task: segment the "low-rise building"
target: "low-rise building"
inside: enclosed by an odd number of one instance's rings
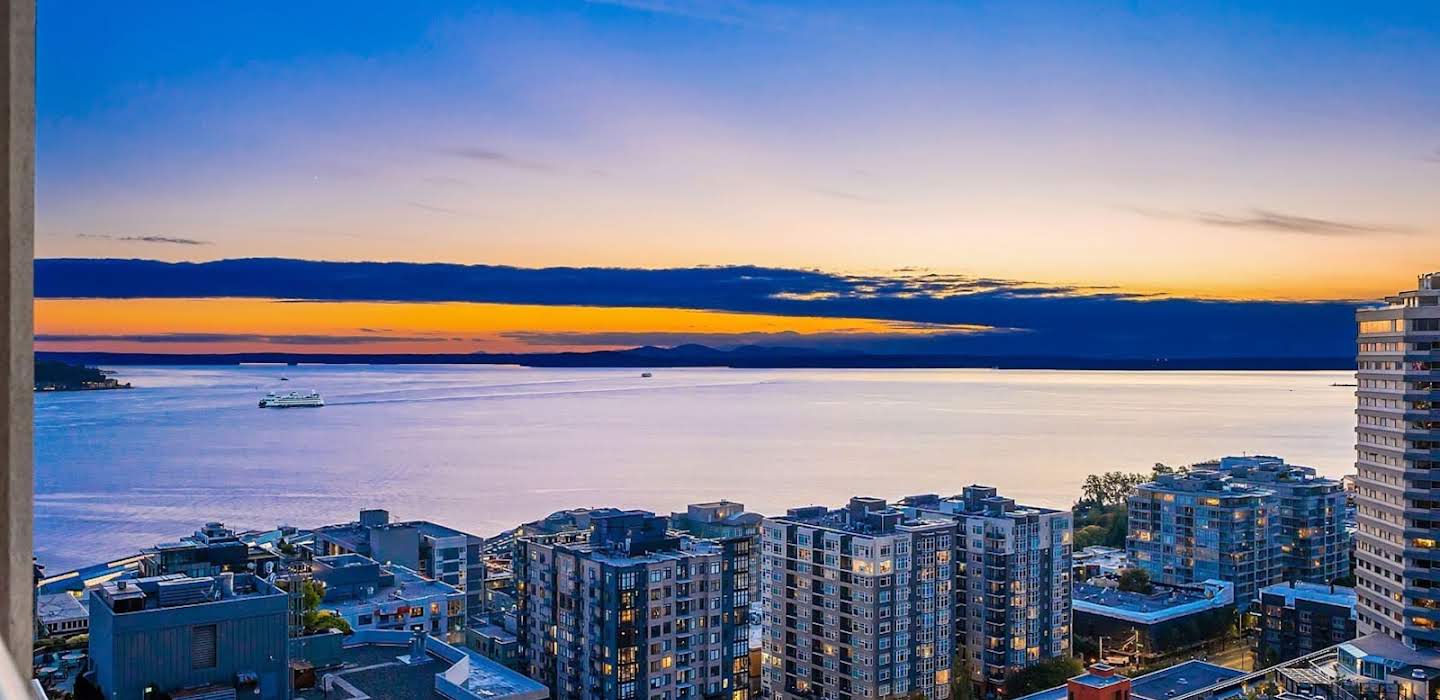
[[[1440,651],[1428,648],[1413,648],[1381,632],[1338,644],[1337,652],[1339,674],[1338,685],[1352,697],[1398,698],[1420,700],[1440,697]]]
[[[1117,575],[1125,569],[1134,567],[1123,549],[1092,544],[1072,554],[1073,580],[1085,580],[1099,576]]]
[[[338,657],[339,665],[320,671],[314,686],[300,690],[295,697],[301,700],[332,700],[336,698],[372,698],[376,700],[545,700],[550,694],[545,686],[482,656],[427,635],[402,631],[364,630],[347,637]]]
[[[1068,680],[1066,684],[1021,697],[1015,700],[1132,700],[1168,700],[1182,696],[1190,696],[1208,698],[1233,697],[1234,692],[1210,696],[1203,692],[1208,688],[1245,677],[1246,672],[1198,660],[1191,660],[1133,678],[1120,674],[1106,664],[1093,664],[1086,672]]]
[[[1261,632],[1257,641],[1257,653],[1261,663],[1267,665],[1278,663],[1308,654],[1355,638],[1357,623],[1357,592],[1352,588],[1303,582],[1288,582],[1265,587],[1260,593]]]
[[[40,629],[46,637],[67,637],[77,634],[83,634],[90,629],[90,612],[79,598],[68,593],[43,593],[35,597],[35,618],[40,624]]]
[[[120,579],[102,584],[90,595],[89,678],[105,698],[117,700],[156,697],[253,697],[259,700],[282,700],[287,697],[287,595],[256,575],[224,573],[216,577],[190,577],[179,574],[135,579]]]
[[[466,618],[466,595],[454,586],[427,578],[408,568],[395,564],[383,566],[374,560],[357,554],[343,554],[316,558],[311,576],[325,586],[321,608],[334,611],[356,630],[371,629],[417,631],[441,638],[450,643],[463,643]]]
[[[1108,654],[1122,654],[1143,665],[1151,663],[1154,659],[1221,636],[1226,633],[1234,621],[1236,612],[1233,583],[1216,580],[1178,585],[1155,584],[1151,593],[1121,591],[1114,580],[1103,578],[1074,583],[1073,590],[1074,633],[1077,644],[1084,643],[1098,652],[1103,649]]]
[[[466,646],[478,652],[487,658],[509,668],[517,669],[522,665],[519,653],[519,640],[515,633],[499,625],[487,623],[471,625],[466,631]]]
[[[481,552],[484,542],[480,537],[425,520],[392,522],[388,510],[368,509],[360,512],[358,521],[321,527],[313,531],[311,548],[315,556],[328,556],[341,554],[358,554],[386,564],[394,564],[411,570],[423,577],[433,579],[465,591],[467,599],[467,610],[477,615],[485,609],[485,565]]]

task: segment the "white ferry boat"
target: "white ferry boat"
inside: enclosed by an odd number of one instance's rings
[[[319,392],[313,391],[270,392],[259,401],[259,407],[264,408],[318,407],[324,406],[324,402]]]

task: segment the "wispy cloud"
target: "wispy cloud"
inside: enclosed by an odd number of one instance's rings
[[[131,242],[165,244],[197,246],[202,245],[211,245],[212,241],[178,237],[153,235],[139,236],[115,236],[103,234],[78,234],[77,238]]]
[[[414,208],[435,213],[439,213],[453,215],[462,215],[466,213],[458,210],[441,206],[433,205],[415,201],[408,201],[407,205]]]
[[[591,4],[619,7],[631,10],[729,26],[770,30],[784,30],[806,25],[814,26],[822,23],[823,16],[813,13],[806,13],[775,3],[756,2],[752,0],[586,0]]]
[[[1440,146],[1438,146],[1430,152],[1422,156],[1422,160],[1434,163],[1440,163]]]
[[[547,172],[555,170],[552,165],[516,156],[501,150],[480,146],[457,146],[440,149],[442,153],[465,160],[521,170],[540,172]]]
[[[426,184],[445,187],[462,188],[469,188],[475,185],[468,180],[456,177],[443,175],[436,175],[422,178],[422,182]]]
[[[1229,214],[1213,212],[1196,212],[1186,213],[1161,211],[1139,208],[1129,208],[1133,212],[1154,218],[1186,220],[1218,227],[1251,229],[1276,232],[1339,237],[1410,233],[1410,229],[1400,226],[1357,222],[1281,213],[1263,209],[1254,209],[1242,214]]]
[[[869,195],[840,190],[818,188],[814,191],[820,195],[828,198],[848,201],[866,204],[884,204],[887,200]]]

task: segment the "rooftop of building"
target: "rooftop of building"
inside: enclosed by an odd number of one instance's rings
[[[672,520],[686,520],[710,524],[745,526],[757,526],[765,517],[760,514],[746,511],[743,503],[724,500],[711,502],[689,504],[685,512],[672,513]]]
[[[1440,272],[1432,272],[1418,275],[1416,288],[1411,290],[1405,290],[1384,299],[1392,308],[1396,306],[1404,306],[1407,299],[1423,296],[1433,298],[1440,289]]]
[[[641,563],[659,563],[669,561],[678,561],[698,556],[712,555],[722,552],[721,546],[714,541],[681,535],[674,538],[678,541],[675,549],[660,549],[628,552],[614,549],[590,539],[586,539],[557,545],[571,551],[583,554],[591,560],[622,566]]]
[[[1199,660],[1192,660],[1135,678],[1132,682],[1131,695],[1142,700],[1163,700],[1196,691],[1246,674],[1242,671]]]
[[[104,562],[47,576],[39,581],[38,590],[40,594],[55,593],[66,591],[79,592],[116,578],[133,574],[138,570],[140,562],[147,557],[143,554],[136,554],[123,558]]]
[[[322,607],[334,610],[343,615],[349,612],[361,612],[375,605],[395,601],[419,601],[438,596],[446,597],[461,594],[459,589],[443,582],[427,578],[408,568],[397,565],[384,566],[384,571],[393,575],[393,585],[381,585],[374,588],[372,593],[325,602]],[[374,563],[366,557],[359,557],[366,563]],[[359,556],[357,555],[337,555],[341,556]]]
[[[554,533],[522,535],[522,539],[547,544],[594,561],[620,566],[680,560],[723,553],[723,546],[718,542],[669,529],[670,518],[642,510],[623,510],[608,508],[587,511],[587,526],[583,528],[570,528]]]
[[[1321,476],[1314,467],[1286,463],[1283,458],[1271,455],[1245,455],[1241,456],[1227,456],[1193,465],[1192,469],[1198,468],[1228,474],[1237,480],[1259,483],[1300,486],[1327,486],[1339,488],[1340,484],[1339,480]]]
[[[1128,680],[1128,678],[1115,672],[1112,666],[1102,663],[1097,663],[1086,669],[1086,672],[1069,680],[1089,687],[1102,688],[1117,684]]]
[[[790,509],[785,516],[777,516],[769,519],[780,522],[787,522],[844,533],[869,536],[892,534],[903,528],[908,529],[954,525],[951,520],[943,517],[907,513],[903,510],[892,507],[883,499],[871,497],[853,497],[845,507],[833,509],[822,506],[810,506]]]
[[[1140,700],[1166,700],[1209,687],[1247,674],[1241,671],[1198,660],[1191,660],[1131,679],[1131,696]],[[1066,700],[1068,693],[1068,685],[1062,685],[1015,699],[1020,700]],[[1081,681],[1084,677],[1096,675],[1088,669],[1085,673],[1072,679],[1092,686],[1092,681]],[[1122,675],[1109,676],[1115,680],[1104,682],[1110,685],[1125,679]]]
[[[507,630],[503,627],[494,623],[481,621],[475,624],[470,625],[469,629],[478,635],[493,639],[502,642],[510,642],[515,641],[519,638],[515,634]]]
[[[295,694],[298,699],[319,700],[329,697],[323,690],[324,677],[333,677],[332,683],[348,691],[346,697],[398,698],[449,698],[453,700],[541,700],[550,694],[545,686],[476,653],[458,648],[431,637],[424,638],[425,658],[417,663],[411,663],[412,644],[410,634],[403,632],[366,631],[349,637],[341,655],[342,668],[321,672],[318,686]],[[444,694],[437,687],[442,684],[446,686]]]
[[[1160,474],[1154,480],[1140,485],[1137,489],[1166,493],[1182,493],[1201,494],[1225,500],[1236,499],[1250,499],[1258,496],[1273,495],[1273,491],[1256,486],[1239,482],[1224,472],[1208,469],[1192,469],[1186,474]]]
[[[85,605],[75,596],[67,592],[40,594],[36,596],[36,615],[42,623],[55,623],[88,618],[88,611]]]
[[[396,529],[414,529],[423,535],[434,538],[473,537],[467,533],[444,525],[425,520],[391,521],[388,511],[375,509],[361,511],[360,520],[323,526],[314,529],[314,533],[330,540],[344,543],[352,549],[369,542],[369,533],[373,530]]]
[[[162,608],[169,608],[239,599],[270,597],[284,597],[284,592],[262,579],[250,574],[223,574],[218,577],[192,577],[181,574],[167,575],[141,578],[122,578],[105,582],[95,589],[90,598],[92,606],[97,599],[118,613],[125,613]]]
[[[1296,600],[1305,600],[1350,608],[1353,616],[1357,601],[1357,594],[1354,588],[1306,582],[1292,582],[1274,584],[1260,589],[1260,595],[1275,595],[1284,596],[1286,606],[1294,606]]]
[[[1402,642],[1382,633],[1375,633],[1339,644],[1340,649],[1354,657],[1384,665],[1393,669],[1411,667],[1440,670],[1440,651],[1429,649],[1412,649]]]
[[[1151,594],[1123,591],[1117,588],[1078,581],[1072,585],[1074,611],[1107,616],[1144,624],[1154,624],[1186,615],[1234,604],[1234,583],[1211,579],[1199,584],[1179,585],[1155,584]]]
[[[1104,546],[1093,545],[1072,553],[1072,562],[1077,565],[1093,565],[1103,571],[1108,570],[1118,570],[1131,567],[1131,563],[1128,555],[1123,549]]]
[[[977,485],[966,486],[960,494],[944,497],[934,494],[924,494],[904,497],[897,503],[901,505],[918,510],[953,515],[1020,518],[1035,515],[1054,514],[1062,511],[1051,508],[1018,504],[1012,499],[1000,496],[996,487]]]

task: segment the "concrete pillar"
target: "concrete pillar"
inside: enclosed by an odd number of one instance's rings
[[[3,31],[7,46],[0,54],[0,67],[7,81],[7,95],[0,118],[8,167],[4,170],[0,212],[5,234],[0,250],[6,275],[3,298],[4,333],[0,351],[6,370],[3,377],[6,400],[0,403],[4,427],[0,435],[0,576],[0,636],[21,667],[16,669],[28,679],[33,623],[33,573],[32,564],[33,474],[32,451],[33,409],[33,260],[35,75],[35,0],[7,0]]]

